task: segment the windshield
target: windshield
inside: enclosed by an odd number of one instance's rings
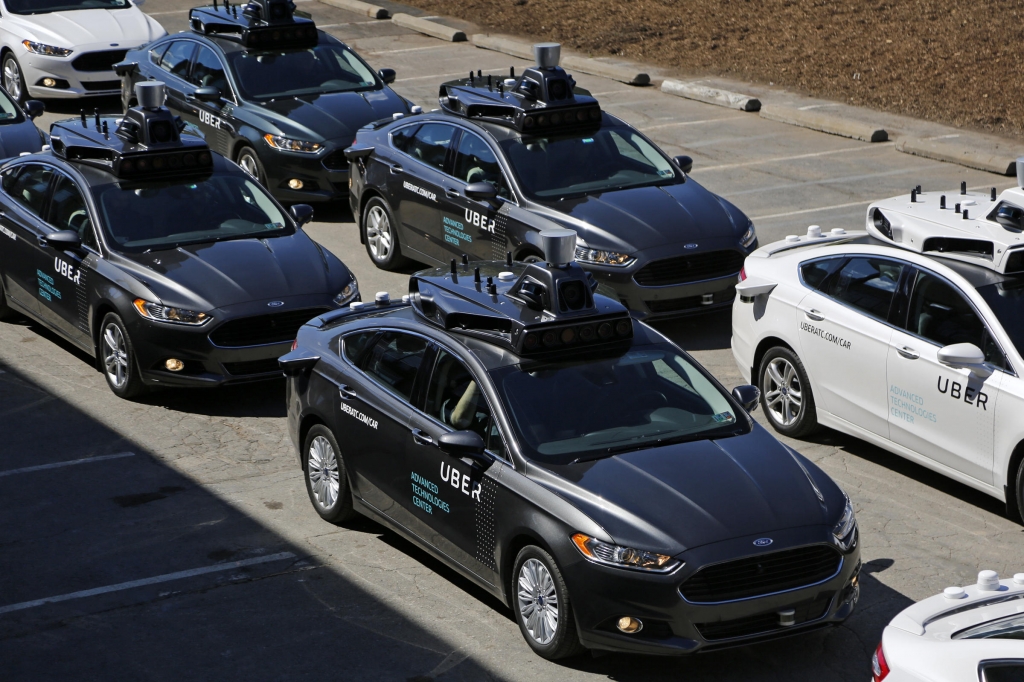
[[[51,12],[62,11],[92,9],[123,9],[131,6],[129,0],[5,0],[7,10],[15,14],[39,14]]]
[[[1016,614],[1011,616],[979,625],[956,633],[952,637],[952,639],[1003,639],[1024,640],[1024,614]]]
[[[560,465],[669,443],[733,435],[750,427],[745,416],[738,415],[731,401],[709,376],[667,343],[631,347],[628,351],[550,363],[528,362],[495,370],[491,373],[527,457]]]
[[[673,184],[680,181],[670,162],[654,146],[635,131],[625,126],[615,126],[589,132],[548,137],[528,137],[503,140],[501,145],[525,193],[531,198],[545,200],[653,184]]]
[[[984,299],[1013,343],[1019,354],[1024,355],[1024,278],[1014,278],[997,283],[978,287],[977,291]]]
[[[93,192],[111,248],[123,252],[136,253],[174,248],[183,245],[253,237],[265,238],[293,234],[293,229],[283,213],[264,190],[243,173],[231,173],[197,179],[157,181],[142,183],[115,183],[94,187]]]
[[[257,101],[294,96],[374,89],[378,87],[378,79],[371,69],[352,52],[344,47],[330,44],[323,44],[311,49],[261,52],[247,51],[236,52],[228,55],[238,85],[244,98]]]

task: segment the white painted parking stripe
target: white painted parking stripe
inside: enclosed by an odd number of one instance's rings
[[[461,71],[445,74],[440,74],[425,76],[405,78],[398,79],[403,83],[410,81],[431,79],[448,78],[459,76],[466,76],[468,71]]]
[[[147,12],[146,14],[149,16],[158,16],[175,14],[186,13],[190,11],[190,9],[183,9],[179,10],[156,12]]]
[[[857,206],[870,204],[873,200],[868,200],[835,205],[826,206],[782,213],[757,216],[752,216],[750,220],[765,220],[817,212],[847,208]],[[990,187],[990,185],[982,186],[969,187],[967,191],[974,191]]]
[[[61,462],[39,465],[4,471],[0,471],[0,477],[51,469],[81,464],[103,461],[134,456],[133,451],[113,454]]]
[[[651,126],[637,126],[643,131],[647,131],[676,126],[696,125],[699,124],[714,123],[746,118],[742,116],[735,116],[733,117],[725,117],[710,119],[687,121],[677,121]]]
[[[0,607],[0,614],[23,610],[47,604],[60,602],[93,596],[192,577],[276,561],[294,558],[294,554],[290,552],[281,553],[193,569],[137,580],[35,600],[8,605]]]
[[[329,24],[325,24],[323,25],[317,24],[317,29],[325,29],[342,27],[355,25],[370,24],[376,24],[381,22],[378,20],[366,20],[368,21],[349,22]]]
[[[805,181],[755,188],[722,194],[725,198],[764,192],[792,189],[810,186],[854,182],[911,173],[921,173],[921,168],[913,167],[914,168],[897,169],[875,173]]]
[[[408,52],[450,48],[450,44],[445,44],[441,45],[435,45],[412,48],[408,48],[393,50],[388,50],[368,51],[363,54],[392,54]]]
[[[894,147],[894,143],[875,143],[873,144],[865,144],[860,146],[784,157],[777,157],[759,160],[699,168],[701,172],[706,171],[730,169],[755,165],[773,163],[838,154],[854,152],[872,151]]]

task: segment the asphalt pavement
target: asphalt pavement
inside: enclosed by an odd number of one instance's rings
[[[810,441],[787,441],[837,480],[852,497],[860,521],[864,567],[861,605],[845,625],[791,639],[681,660],[602,654],[556,664],[531,654],[507,608],[400,538],[367,520],[339,527],[322,522],[311,509],[286,427],[282,381],[213,391],[163,391],[132,404],[113,397],[92,360],[26,319],[0,325],[0,679],[225,680],[351,679],[370,680],[864,680],[882,628],[897,611],[952,584],[974,583],[977,570],[990,567],[1005,575],[1024,570],[1023,529],[992,499],[855,439],[827,430]],[[928,188],[1008,186],[1008,179],[895,152],[891,143],[869,144],[818,133],[592,76],[576,74],[608,110],[642,129],[670,153],[694,156],[693,178],[737,204],[754,219],[762,244],[806,229],[807,224],[857,229],[869,201],[921,185]],[[524,61],[462,44],[446,43],[309,0],[295,1],[322,26],[350,44],[374,66],[397,69],[396,90],[427,108],[435,107],[438,82],[478,69],[497,71],[527,66]],[[407,289],[406,276],[376,270],[364,252],[347,206],[319,207],[308,232],[344,260],[357,275],[365,298],[382,289],[398,296]],[[729,352],[729,316],[725,313],[658,325],[730,386],[741,382]],[[185,29],[189,0],[150,0],[143,8],[172,31]],[[53,104],[39,125],[79,112],[77,104]],[[114,111],[120,103],[100,101],[92,105]]]

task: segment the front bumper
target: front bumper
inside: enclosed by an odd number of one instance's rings
[[[859,547],[844,555],[839,569],[833,577],[815,584],[768,595],[718,603],[689,603],[680,593],[680,586],[701,567],[749,555],[752,539],[742,538],[688,551],[679,557],[687,563],[667,576],[607,567],[582,560],[565,567],[563,572],[572,596],[581,641],[587,648],[615,651],[662,655],[681,655],[733,647],[807,632],[842,622],[850,616],[859,597]],[[809,529],[794,529],[772,535],[782,550],[808,545]],[[636,634],[623,634],[615,628],[616,621],[623,616],[639,618],[645,626]],[[822,527],[812,532],[817,541],[809,544],[831,542],[831,535]],[[781,625],[779,611],[794,609],[793,625]]]
[[[85,55],[112,51],[109,44],[75,47],[73,53],[67,57],[55,57],[35,54],[23,49],[17,49],[15,55],[21,67],[24,85],[29,98],[52,99],[72,99],[99,96],[121,96],[121,80],[114,72],[112,68],[99,70],[81,70],[73,64]],[[47,87],[42,84],[44,78],[51,78],[58,82],[54,87]],[[120,47],[116,49],[122,52],[125,48]]]
[[[277,150],[263,142],[258,151],[267,179],[267,187],[275,198],[284,203],[316,203],[343,200],[349,196],[349,166],[342,152],[347,145],[330,143],[322,150],[315,154],[310,154]],[[293,178],[302,181],[303,189],[290,189],[288,184]]]

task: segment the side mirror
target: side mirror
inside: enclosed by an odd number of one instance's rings
[[[313,207],[307,204],[293,204],[290,209],[290,214],[298,226],[301,227],[312,220],[314,213]]]
[[[479,434],[473,431],[463,430],[446,433],[440,436],[437,446],[444,452],[455,457],[468,458],[485,467],[491,463],[491,458],[484,453],[485,443]]]
[[[378,75],[382,81],[386,84],[392,84],[396,79],[396,70],[389,68],[383,68],[378,71]]]
[[[285,375],[298,375],[313,369],[320,359],[320,355],[312,355],[306,354],[306,351],[290,352],[282,356],[278,360],[280,367]]]
[[[497,198],[497,191],[495,187],[489,183],[485,182],[475,182],[467,185],[464,191],[464,195],[468,198],[477,200],[492,201]]]
[[[961,343],[945,346],[937,351],[937,359],[939,363],[954,368],[970,370],[982,376],[988,376],[992,373],[985,363],[984,353],[976,345],[969,343]]]
[[[760,399],[760,391],[756,386],[750,385],[742,385],[735,387],[732,391],[732,395],[748,413],[756,410]]]
[[[196,89],[192,94],[192,97],[197,100],[204,102],[215,103],[220,102],[222,95],[221,90],[213,86],[205,86]]]
[[[687,155],[681,155],[673,157],[673,160],[684,173],[688,174],[691,172],[693,164],[693,158]]]
[[[27,100],[24,105],[25,113],[30,120],[34,120],[43,114],[45,110],[45,106],[43,102],[38,100]]]
[[[46,245],[54,249],[76,251],[81,249],[81,238],[77,231],[69,230],[61,230],[44,236],[43,239]]]

